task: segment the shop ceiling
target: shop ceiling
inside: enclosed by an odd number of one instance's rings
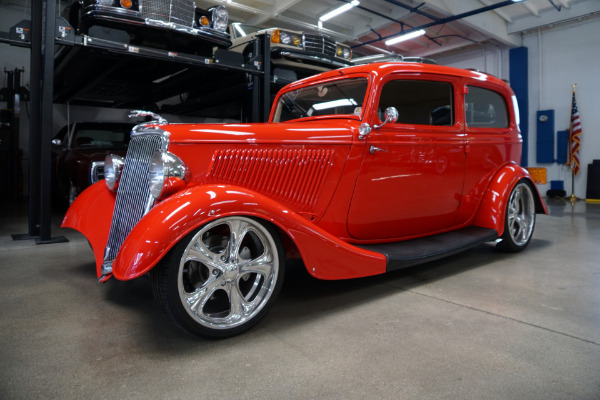
[[[519,2],[496,0],[361,0],[359,5],[329,20],[322,23],[322,30],[339,40],[353,46],[355,54],[395,53],[407,56],[431,57],[476,43],[489,43],[502,44],[512,47],[521,45],[521,32],[600,12],[600,0],[527,0]],[[231,22],[240,22],[263,27],[276,27],[300,30],[317,30],[319,17],[351,1],[349,0],[219,0],[228,8]],[[385,39],[420,26],[426,26],[426,36],[389,46],[385,45]],[[466,18],[459,18],[468,13],[476,13]],[[203,0],[203,6],[212,4]],[[497,8],[493,6],[506,4]]]

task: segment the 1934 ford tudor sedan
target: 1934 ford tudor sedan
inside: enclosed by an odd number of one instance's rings
[[[107,156],[104,179],[84,191],[69,208],[62,225],[82,232],[93,246],[100,282],[111,278],[130,280],[149,273],[157,296],[168,316],[184,329],[199,336],[224,337],[240,333],[257,323],[272,305],[282,285],[286,259],[301,258],[308,272],[316,278],[332,280],[365,277],[437,259],[493,240],[501,250],[516,252],[524,249],[532,238],[536,213],[546,213],[546,207],[527,171],[519,166],[522,146],[515,95],[504,81],[482,73],[426,64],[393,63],[358,66],[331,71],[289,84],[277,94],[268,123],[244,124],[168,124],[162,120],[134,127],[126,158]]]

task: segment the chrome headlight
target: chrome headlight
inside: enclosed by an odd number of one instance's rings
[[[282,31],[280,34],[280,42],[283,44],[292,45],[292,37],[289,33]]]
[[[302,46],[302,39],[300,35],[280,30],[275,30],[271,37],[271,41],[275,43],[279,43],[292,46]]]
[[[228,13],[227,9],[223,6],[218,6],[210,9],[212,16],[211,21],[212,19],[212,28],[221,31],[226,31],[228,24]]]
[[[352,57],[352,52],[350,48],[344,48],[343,51],[343,57],[346,59],[351,59]]]
[[[348,60],[351,59],[352,53],[351,49],[350,48],[346,46],[338,45],[336,49],[336,54],[337,56]]]
[[[165,151],[157,150],[154,153],[150,161],[149,172],[149,186],[152,196],[156,199],[163,198],[183,188],[189,178],[189,170],[183,161],[173,154]]]
[[[117,190],[123,168],[124,162],[124,158],[117,155],[111,154],[105,157],[104,172],[105,182],[109,190],[113,191],[113,192]]]

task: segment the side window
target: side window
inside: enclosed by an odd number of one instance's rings
[[[450,126],[454,124],[453,88],[450,83],[444,82],[417,80],[394,80],[385,84],[382,90],[378,110],[380,119],[382,119],[385,109],[392,106],[398,110],[399,116],[397,123],[402,124],[434,125],[439,126]]]
[[[507,106],[502,95],[491,90],[473,86],[468,86],[468,93],[465,98],[466,123],[468,127],[481,128],[507,128],[509,125]]]

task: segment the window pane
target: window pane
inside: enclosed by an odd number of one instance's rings
[[[491,90],[486,89],[474,86],[468,86],[468,93],[465,97],[466,120],[467,126],[471,127],[500,128],[508,128],[508,114],[506,104],[502,95]]]
[[[441,82],[417,80],[394,80],[385,84],[382,91],[378,110],[380,118],[382,121],[385,109],[393,106],[399,111],[399,117],[397,123],[404,124],[434,125],[443,126],[450,126],[454,124],[453,97],[453,88],[451,84],[446,82]]]
[[[295,119],[318,116],[347,114],[352,115],[360,115],[368,83],[367,79],[363,78],[348,79],[314,85],[288,92],[281,96],[277,106],[274,122],[282,122]]]

